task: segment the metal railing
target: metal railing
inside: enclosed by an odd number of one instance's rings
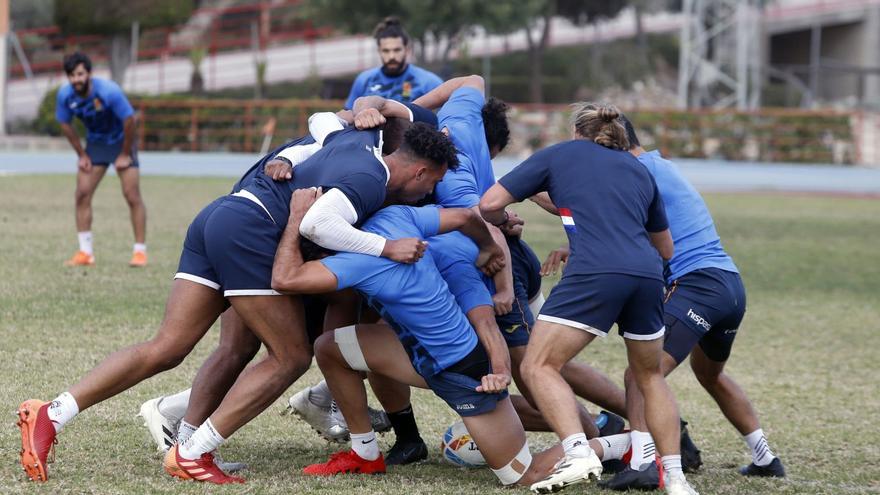
[[[833,111],[810,111],[787,109],[763,109],[758,111],[651,109],[624,110],[636,127],[642,144],[648,148],[658,148],[666,156],[752,161],[850,164],[859,162],[860,154],[858,133],[862,114]],[[139,137],[141,149],[157,150],[257,152],[265,141],[273,146],[306,133],[308,115],[318,111],[335,111],[343,106],[341,100],[164,100],[145,99],[132,101],[143,117]],[[570,138],[569,107],[564,105],[513,104],[510,116],[512,139],[507,154],[525,155],[550,144]]]

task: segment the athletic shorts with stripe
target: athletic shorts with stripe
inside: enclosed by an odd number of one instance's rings
[[[680,363],[688,356],[695,345],[699,344],[705,355],[714,361],[723,362],[729,358],[734,340],[746,310],[746,292],[739,273],[713,268],[704,268],[686,274],[673,281],[668,287],[664,309],[667,334],[663,350]]]
[[[283,232],[260,205],[247,198],[229,195],[217,199],[202,210],[190,225],[185,239],[177,273],[174,278],[193,281],[220,291],[225,297],[253,295],[280,295],[271,286],[272,267],[277,247]]]
[[[656,279],[622,274],[606,273],[598,274],[564,276],[551,292],[537,319],[570,326],[604,338],[616,322],[620,333],[625,338],[635,340],[653,340],[664,336],[663,309],[664,283]]]

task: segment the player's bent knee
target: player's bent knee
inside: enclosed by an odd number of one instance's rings
[[[369,372],[371,371],[366,362],[365,357],[358,341],[355,324],[349,326],[337,329],[333,333],[334,341],[342,357],[350,369],[357,371]]]
[[[526,441],[520,450],[513,459],[501,468],[492,470],[502,484],[506,486],[513,485],[520,481],[528,470],[532,462],[532,456],[529,449],[528,441]]]

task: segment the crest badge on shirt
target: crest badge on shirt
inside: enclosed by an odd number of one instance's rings
[[[564,228],[567,233],[576,233],[577,231],[575,223],[570,209],[564,208],[557,208]]]
[[[102,111],[103,108],[101,100],[98,98],[94,98],[93,100],[93,104],[95,111]]]
[[[412,94],[412,86],[411,82],[407,81],[404,81],[402,87],[402,98],[406,99],[410,99]]]

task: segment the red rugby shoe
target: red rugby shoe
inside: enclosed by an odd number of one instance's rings
[[[245,479],[240,477],[228,475],[224,472],[215,464],[214,457],[211,453],[205,453],[198,459],[193,460],[182,458],[178,451],[179,446],[176,442],[166,454],[164,460],[163,465],[166,472],[171,476],[186,480],[192,480],[217,484],[222,484],[245,483]]]
[[[17,411],[19,419],[16,423],[21,432],[21,442],[20,461],[23,468],[30,480],[43,482],[47,481],[47,458],[56,441],[56,430],[47,413],[50,403],[32,399],[22,402]]]
[[[381,453],[377,459],[370,461],[365,460],[361,458],[352,450],[350,451],[343,451],[332,454],[330,458],[326,463],[309,465],[303,469],[303,473],[307,475],[322,476],[330,476],[338,474],[382,474],[386,472],[386,467],[384,459]]]

